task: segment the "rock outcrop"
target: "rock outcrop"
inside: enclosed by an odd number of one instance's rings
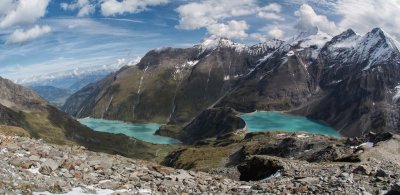
[[[207,145],[192,147],[177,151],[168,156],[164,162],[166,165],[194,170],[201,170],[216,174],[220,174],[236,180],[250,181],[251,189],[262,189],[269,188],[268,193],[278,194],[283,193],[290,194],[309,193],[313,194],[330,193],[357,194],[361,193],[386,194],[391,188],[394,193],[400,176],[397,170],[400,166],[400,153],[398,149],[400,145],[400,136],[394,135],[390,138],[374,143],[368,138],[335,138],[327,136],[299,133],[269,132],[253,133],[245,135],[232,135],[227,143],[228,137],[211,142]]]
[[[160,129],[156,134],[169,136],[168,132],[175,132],[175,134],[171,137],[175,137],[182,141],[185,144],[195,144],[205,139],[212,138],[216,138],[245,129],[245,121],[239,117],[237,112],[230,108],[212,108],[204,111],[192,121],[181,130],[174,130],[173,126],[168,128],[166,125],[165,129]]]

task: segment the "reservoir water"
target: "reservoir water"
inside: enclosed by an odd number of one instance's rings
[[[79,122],[96,131],[112,133],[117,134],[124,134],[128,136],[132,137],[148,142],[158,144],[175,144],[180,143],[179,141],[171,138],[154,135],[155,131],[161,126],[157,124],[140,124],[128,123],[117,121],[106,120],[89,118],[79,119]]]
[[[253,112],[255,113],[244,114],[240,116],[246,122],[246,126],[249,132],[270,131],[275,130],[279,130],[293,132],[301,131],[311,133],[318,134],[322,134],[334,136],[340,136],[340,134],[332,128],[318,121],[312,120],[305,117],[291,115],[278,113],[274,112]]]

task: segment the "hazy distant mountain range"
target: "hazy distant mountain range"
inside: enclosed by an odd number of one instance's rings
[[[62,74],[50,76],[46,76],[19,81],[25,86],[29,87],[35,91],[41,96],[57,107],[61,107],[65,102],[68,97],[88,84],[93,83],[103,78],[112,72],[113,72],[119,69],[101,69],[103,70],[85,71],[79,73],[75,72],[67,72]]]

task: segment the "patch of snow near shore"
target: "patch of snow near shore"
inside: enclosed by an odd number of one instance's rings
[[[304,134],[297,135],[298,138],[307,138],[310,137]]]

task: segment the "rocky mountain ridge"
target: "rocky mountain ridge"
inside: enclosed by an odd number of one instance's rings
[[[137,66],[124,68],[107,78],[81,90],[69,98],[63,108],[68,113],[75,117],[91,117],[136,122],[154,122],[185,127],[206,108],[230,107],[240,112],[252,112],[256,110],[285,112],[305,116],[328,123],[345,136],[359,136],[369,131],[385,131],[398,132],[400,123],[399,106],[397,101],[400,70],[400,54],[397,42],[381,29],[377,28],[363,36],[358,35],[350,29],[334,37],[317,30],[312,33],[303,33],[296,38],[285,42],[276,40],[252,46],[248,46],[223,39],[217,40],[205,40],[202,44],[185,49],[164,48],[150,51]]]
[[[185,49],[165,48],[153,50],[146,54],[137,66],[125,68],[95,84],[88,86],[69,98],[62,109],[75,117],[90,117],[113,119],[138,122],[151,122],[180,124],[185,123],[212,104],[233,87],[235,82],[241,77],[248,74],[253,69],[256,62],[260,57],[272,51],[274,46],[278,46],[280,42],[273,44],[263,44],[250,47],[232,42],[226,39],[206,41],[200,45]]]

